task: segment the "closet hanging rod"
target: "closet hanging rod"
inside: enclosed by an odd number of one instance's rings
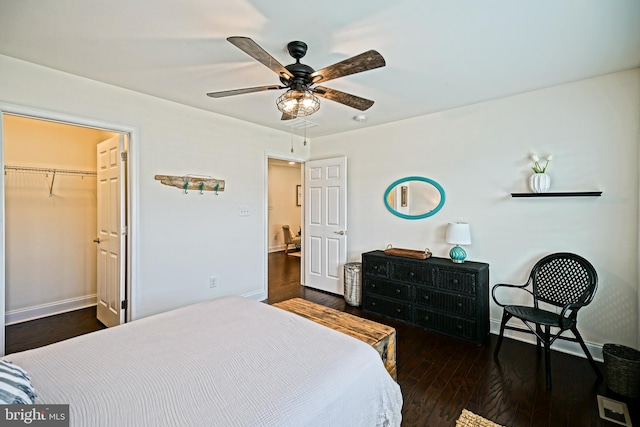
[[[15,166],[5,165],[4,167],[5,171],[31,172],[42,173],[62,174],[67,175],[97,176],[97,172],[93,171],[75,170],[68,169],[46,168],[35,167],[19,166]]]

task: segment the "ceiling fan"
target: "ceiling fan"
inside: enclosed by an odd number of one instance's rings
[[[377,51],[371,50],[316,71],[311,67],[300,62],[307,52],[307,45],[301,41],[293,41],[287,44],[288,52],[297,62],[286,66],[282,65],[250,38],[237,36],[226,38],[229,42],[278,74],[281,85],[271,85],[207,93],[209,97],[218,98],[236,95],[263,91],[287,89],[287,91],[277,99],[276,104],[278,108],[282,113],[282,120],[288,120],[312,114],[318,110],[320,105],[317,96],[337,102],[362,111],[366,110],[373,105],[374,101],[363,98],[337,90],[316,85],[333,79],[385,66],[385,60]]]

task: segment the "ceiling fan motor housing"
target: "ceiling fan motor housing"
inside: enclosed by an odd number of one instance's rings
[[[302,86],[306,87],[310,85],[312,81],[311,75],[315,70],[309,66],[298,62],[284,67],[294,76],[292,80],[291,78],[279,77],[282,83],[289,87],[295,88],[295,86]]]
[[[284,67],[293,75],[293,79],[287,76],[281,76],[280,79],[283,84],[295,90],[305,90],[312,82],[311,74],[315,72],[313,68],[305,64],[300,63],[300,59],[306,55],[307,49],[307,44],[301,41],[293,41],[287,44],[288,53],[297,61],[294,63]]]

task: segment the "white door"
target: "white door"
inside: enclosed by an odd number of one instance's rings
[[[97,221],[98,235],[96,242],[98,247],[97,274],[97,317],[100,322],[109,327],[123,323],[126,311],[121,307],[125,296],[125,272],[123,258],[125,254],[125,205],[121,202],[124,191],[123,169],[124,165],[120,154],[124,152],[124,135],[118,135],[98,144],[97,149],[98,180],[97,197]]]
[[[305,162],[305,189],[304,206],[305,226],[304,230],[305,238],[304,252],[305,274],[305,285],[314,288],[337,294],[343,294],[343,270],[347,257],[347,227],[346,223],[347,215],[347,161],[346,157],[311,161]]]

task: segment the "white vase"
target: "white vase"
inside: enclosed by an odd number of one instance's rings
[[[530,189],[535,193],[543,193],[547,192],[550,188],[551,181],[550,176],[545,173],[535,173],[530,176],[529,183]]]

